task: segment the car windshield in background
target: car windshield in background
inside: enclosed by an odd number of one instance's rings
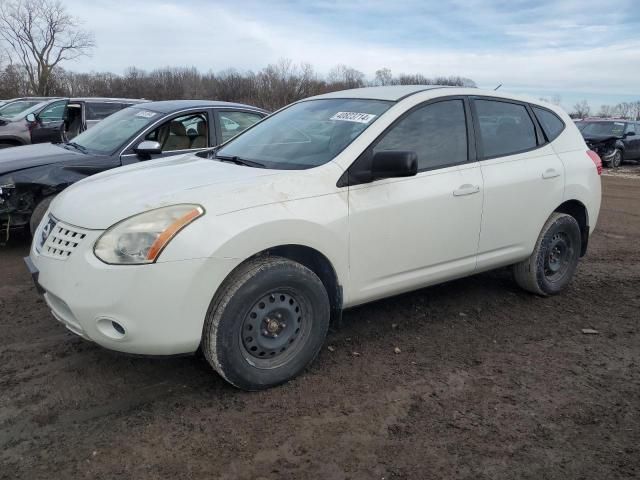
[[[268,168],[279,169],[306,169],[322,165],[330,161],[344,149],[383,113],[391,106],[392,102],[373,100],[351,99],[324,99],[305,101],[294,105],[268,118],[240,135],[218,151],[216,155],[221,157],[242,159],[260,163]]]
[[[7,118],[10,118],[20,116],[20,114],[24,113],[31,108],[43,102],[39,101],[21,101],[15,101],[0,107],[0,116]]]
[[[625,127],[625,122],[585,122],[585,126],[581,128],[581,132],[585,135],[608,136],[615,136],[622,137]]]
[[[130,138],[151,123],[159,119],[163,114],[142,108],[130,107],[119,111],[109,116],[104,120],[79,135],[73,139],[73,143],[94,154],[111,154],[119,148]]]

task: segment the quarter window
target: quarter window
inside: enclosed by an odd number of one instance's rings
[[[467,162],[467,132],[464,105],[462,100],[447,100],[422,106],[408,114],[389,130],[374,148],[374,154],[379,151],[413,151],[418,155],[418,170],[425,170]]]
[[[484,158],[491,158],[510,155],[525,151],[537,147],[537,142],[535,128],[526,108],[522,105],[508,102],[488,100],[475,100],[475,107],[479,125],[480,135]]]
[[[221,111],[219,114],[219,120],[223,143],[237,135],[263,118],[259,115],[254,113],[235,111]]]
[[[564,129],[564,124],[558,116],[547,110],[533,106],[533,110],[537,118],[543,129],[547,139],[550,142],[557,138]]]

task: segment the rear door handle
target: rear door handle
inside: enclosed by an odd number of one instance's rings
[[[477,193],[480,191],[480,187],[477,185],[467,184],[463,184],[465,185],[462,185],[457,189],[453,191],[453,195],[456,196],[461,196],[473,194]]]
[[[560,172],[553,168],[549,168],[543,172],[542,177],[544,179],[548,179],[555,178],[560,176]]]

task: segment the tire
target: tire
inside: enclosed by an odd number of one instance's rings
[[[16,145],[9,143],[1,143],[0,141],[0,149],[8,148],[13,147],[17,146]]]
[[[29,224],[31,236],[33,237],[50,204],[55,197],[55,195],[51,195],[43,199],[37,204],[32,213]]]
[[[581,249],[581,231],[576,219],[570,215],[554,212],[542,228],[533,252],[529,258],[513,266],[514,277],[517,284],[523,289],[541,296],[555,295],[562,291],[570,282],[577,267]]]
[[[330,305],[328,294],[321,281],[311,270],[300,264],[281,257],[260,257],[244,263],[224,282],[212,300],[205,321],[201,346],[205,357],[214,369],[227,381],[238,388],[250,391],[265,389],[284,383],[300,374],[315,358],[323,345],[329,327]]]
[[[621,151],[622,150],[616,149],[613,157],[610,161],[609,164],[610,168],[616,168],[620,167],[623,161],[623,155]]]

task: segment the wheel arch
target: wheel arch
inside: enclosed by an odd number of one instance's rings
[[[330,300],[331,310],[331,321],[333,325],[339,325],[341,319],[343,302],[343,290],[336,270],[330,260],[323,253],[316,249],[305,245],[297,244],[283,244],[267,248],[252,255],[234,269],[229,275],[232,275],[234,271],[248,261],[263,256],[275,256],[282,257],[301,264],[313,271],[320,279],[325,287]]]
[[[22,146],[27,144],[21,139],[17,137],[1,137],[0,140],[0,144],[8,144],[14,146]]]
[[[581,248],[580,257],[584,256],[586,253],[588,244],[590,227],[589,226],[589,215],[586,207],[581,201],[574,199],[566,201],[557,207],[554,212],[562,213],[570,215],[575,218],[579,225],[581,233]]]

